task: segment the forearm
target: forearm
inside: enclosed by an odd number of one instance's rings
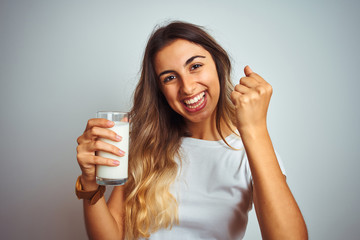
[[[271,140],[266,127],[262,128],[242,130],[240,133],[247,153],[252,174],[254,187],[254,199],[255,207],[259,222],[263,238],[266,239],[307,239],[307,229],[301,213],[281,171],[272,144]]]
[[[111,214],[106,204],[104,197],[103,196],[95,205],[90,205],[87,200],[84,200],[83,207],[84,205],[84,212],[85,222],[87,233],[90,239],[121,239],[123,238],[117,223]]]
[[[95,204],[91,206],[88,200],[83,200],[83,205],[85,221],[86,228],[89,239],[99,239],[103,240],[110,239],[123,239],[123,228],[121,223],[118,223],[123,219],[115,219],[113,215],[112,215],[104,197],[103,197]],[[85,188],[87,187],[91,189],[91,185],[87,185]]]

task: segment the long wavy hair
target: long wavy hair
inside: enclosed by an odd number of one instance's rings
[[[220,95],[216,110],[216,128],[222,139],[226,142],[221,130],[222,120],[230,130],[230,124],[235,124],[234,113],[234,107],[230,98],[233,87],[230,77],[231,69],[230,60],[226,52],[202,27],[188,23],[176,21],[165,26],[155,29],[148,40],[143,59],[140,79],[134,93],[134,104],[130,113],[131,125],[129,159],[129,177],[126,184],[125,217],[125,231],[126,239],[137,239],[141,237],[147,238],[152,233],[162,228],[171,228],[174,224],[178,224],[178,205],[176,200],[169,190],[178,173],[179,163],[176,158],[181,161],[180,151],[181,139],[188,134],[184,119],[170,107],[160,89],[159,80],[155,72],[154,59],[156,54],[163,48],[177,39],[184,39],[199,45],[210,53],[215,63],[220,84]]]

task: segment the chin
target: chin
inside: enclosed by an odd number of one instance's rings
[[[188,121],[194,123],[199,123],[203,122],[207,120],[211,117],[212,114],[211,114],[206,111],[205,112],[196,114],[196,116],[192,115],[194,116],[188,116],[190,115],[182,116]]]

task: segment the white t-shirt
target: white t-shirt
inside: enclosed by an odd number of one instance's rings
[[[223,140],[215,141],[210,141],[191,138],[187,137],[183,139],[181,147],[182,159],[182,169],[179,168],[179,175],[176,181],[171,187],[171,192],[177,199],[179,206],[179,225],[175,225],[171,230],[167,229],[162,229],[157,232],[152,234],[149,239],[154,240],[191,240],[204,239],[208,240],[213,239],[242,239],[245,233],[248,220],[248,212],[252,207],[252,177],[247,157],[240,137],[233,134],[226,138],[226,141],[233,147],[241,150],[233,150],[226,145]],[[283,173],[285,174],[282,162],[277,154],[278,161]]]

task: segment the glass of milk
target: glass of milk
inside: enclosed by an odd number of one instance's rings
[[[96,165],[96,180],[97,184],[102,185],[123,185],[127,181],[128,175],[128,160],[129,138],[129,120],[127,112],[111,111],[98,111],[97,114],[97,118],[104,118],[112,121],[116,124],[112,128],[108,128],[113,131],[117,134],[123,138],[120,142],[116,142],[108,139],[100,138],[99,140],[116,146],[121,150],[125,152],[125,155],[121,157],[107,152],[101,151],[97,151],[96,155],[101,157],[114,159],[120,161],[120,164],[117,166],[112,166]]]

